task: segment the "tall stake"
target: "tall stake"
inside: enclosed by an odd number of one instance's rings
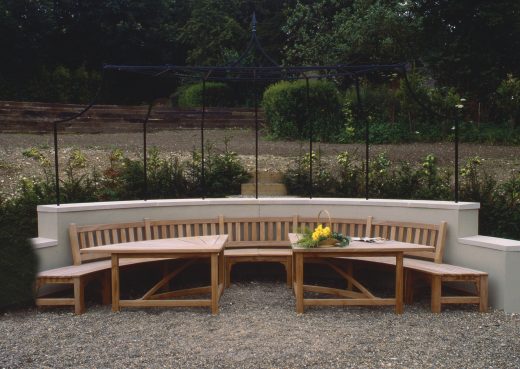
[[[147,126],[149,118],[151,114],[153,103],[151,100],[148,106],[147,114],[143,122],[143,181],[144,179],[143,186],[144,186],[143,191],[143,199],[146,201],[148,198],[148,188],[147,165]]]
[[[306,83],[306,115],[307,121],[309,125],[309,145],[310,155],[309,176],[309,198],[313,199],[312,198],[313,192],[313,124],[310,118],[309,99],[309,78],[305,75]]]
[[[255,125],[255,198],[258,199],[258,153],[259,135],[258,112],[258,97],[256,77],[256,70],[252,73],[254,73],[254,81],[253,79],[254,87],[254,103]]]
[[[365,197],[368,201],[369,197],[369,127],[368,120],[365,120]],[[358,107],[358,122],[363,118],[363,108],[360,94],[359,79],[356,75],[355,84]]]
[[[459,200],[459,123],[458,114],[456,114],[455,117],[455,175],[454,173],[455,179],[454,197],[456,204]]]
[[[206,108],[206,80],[207,79],[203,78],[202,83],[202,104],[201,127],[201,181],[202,199],[205,199],[206,192],[205,179],[205,162],[204,139],[204,128]]]
[[[57,122],[53,122],[53,130],[54,150],[55,172],[55,186],[56,202],[57,206],[60,206],[60,188],[59,183],[60,179],[59,178],[58,147],[58,141]]]

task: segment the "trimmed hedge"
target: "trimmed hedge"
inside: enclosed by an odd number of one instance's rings
[[[30,235],[25,232],[26,227],[22,224],[26,217],[34,218],[34,214],[23,214],[26,209],[22,206],[17,206],[16,202],[9,201],[0,204],[0,280],[2,284],[0,291],[0,311],[8,308],[24,306],[30,305],[34,303],[34,298],[33,285],[35,280],[37,269],[37,258],[28,238]]]
[[[342,98],[336,87],[332,82],[316,80],[309,81],[309,98],[307,103],[307,92],[306,81],[300,80],[292,82],[282,81],[269,86],[264,93],[262,102],[265,112],[267,129],[272,136],[276,138],[309,139],[312,126],[312,135],[316,140],[331,141],[341,132],[344,122],[342,111]]]
[[[227,84],[218,82],[205,82],[205,98],[206,106],[211,107],[229,107],[234,106],[233,92]],[[202,103],[203,83],[196,83],[198,84],[185,85],[180,87],[175,94],[177,99],[177,105],[184,108],[201,107]]]

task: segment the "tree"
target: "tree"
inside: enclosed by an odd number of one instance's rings
[[[362,0],[321,0],[310,4],[299,3],[293,8],[284,28],[288,42],[285,55],[287,63],[292,64],[342,64],[351,63],[355,64],[410,61],[418,57],[420,48],[415,41],[415,35],[420,31],[422,20],[420,16],[412,15],[407,2],[392,1]]]
[[[441,0],[416,0],[411,2],[413,14],[423,17],[424,32],[417,35],[426,50],[423,59],[436,78],[441,84],[454,86],[460,91],[466,92],[482,101],[489,97],[508,73],[519,74],[520,68],[520,2],[513,0],[461,0],[457,1]]]

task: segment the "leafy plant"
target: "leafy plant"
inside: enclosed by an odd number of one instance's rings
[[[220,82],[206,82],[204,92],[205,105],[208,107],[230,107],[235,105],[232,91],[227,84]],[[186,85],[180,87],[174,96],[177,100],[178,106],[187,108],[194,107],[201,107],[203,100],[203,85],[201,82],[196,84]]]
[[[264,93],[262,103],[265,112],[266,120],[265,124],[269,134],[276,138],[303,139],[308,139],[312,133],[314,140],[331,141],[339,134],[344,124],[342,113],[341,97],[335,85],[331,82],[316,80],[309,81],[309,94],[307,100],[307,86],[306,81],[301,80],[293,82],[282,81],[269,86]]]

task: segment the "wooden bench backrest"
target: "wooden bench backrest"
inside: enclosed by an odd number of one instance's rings
[[[259,217],[223,218],[223,233],[228,234],[228,242],[226,246],[228,248],[261,247],[288,247],[291,245],[287,234],[296,231],[297,217]]]
[[[442,263],[446,238],[446,230],[447,224],[444,220],[438,225],[407,222],[381,221],[372,221],[370,228],[369,237],[380,237],[403,242],[414,243],[423,245],[434,246],[435,250],[431,252],[427,251],[406,253],[405,255],[415,257],[431,260],[437,263]]]
[[[111,255],[108,254],[105,255],[101,254],[92,255],[88,254],[82,254],[79,250],[91,247],[119,243],[142,240],[146,239],[145,223],[142,221],[136,222],[113,224],[87,225],[79,226],[73,223],[69,225],[69,235],[74,265],[79,265],[86,261],[105,259]]]
[[[370,216],[368,219],[349,219],[333,218],[331,219],[332,227],[332,231],[336,232],[341,233],[346,236],[357,237],[365,237],[367,234],[367,224],[370,224],[371,218]],[[298,218],[298,229],[302,231],[307,228],[311,230],[315,229],[319,225],[317,224],[322,224],[324,227],[329,225],[328,223],[328,219],[322,219],[318,222],[316,218]]]
[[[214,218],[212,219],[200,219],[178,220],[153,220],[145,219],[145,224],[147,239],[158,239],[169,238],[186,237],[208,235],[217,235],[222,233],[223,225],[220,218]]]

